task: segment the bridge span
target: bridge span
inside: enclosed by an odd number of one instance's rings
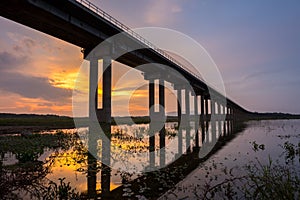
[[[110,125],[111,121],[112,100],[111,96],[112,92],[112,81],[111,65],[113,57],[113,52],[126,52],[115,58],[115,60],[130,67],[139,69],[138,66],[149,64],[152,66],[141,68],[145,79],[149,81],[149,111],[151,119],[159,123],[165,116],[165,96],[164,87],[166,81],[174,84],[174,89],[177,90],[177,98],[178,104],[177,108],[178,116],[178,120],[188,129],[191,118],[196,122],[196,126],[201,126],[202,137],[196,131],[196,148],[199,148],[200,138],[204,138],[205,129],[208,129],[208,121],[212,115],[228,120],[236,120],[244,118],[253,114],[222,94],[205,82],[197,75],[181,64],[165,52],[161,50],[120,22],[87,0],[0,0],[0,15],[6,18],[68,42],[82,48],[84,58],[90,61],[89,92],[89,117],[92,122],[94,118],[91,113],[96,112],[96,116],[97,122],[101,122],[101,126],[108,137],[111,131]],[[103,74],[103,79],[102,108],[97,108],[98,96],[96,93],[98,85],[98,60],[103,58],[103,65],[107,66]],[[121,41],[108,42],[106,52],[94,56],[88,56],[98,44],[115,35],[123,32]],[[154,151],[155,143],[155,138],[154,134],[149,137],[150,167],[154,167],[155,159]],[[155,80],[159,80],[159,102],[160,108],[158,112],[154,111],[155,87]],[[164,66],[168,66],[187,80],[189,87],[183,84],[178,84],[179,77],[174,74],[168,74]],[[159,131],[159,148],[164,150],[165,144],[165,129],[164,126],[160,129],[151,131]],[[178,135],[178,154],[182,155],[182,135]],[[161,151],[160,161],[160,165],[164,167],[165,161],[163,151]],[[182,114],[182,101],[185,101],[185,115]],[[102,193],[107,192],[107,184],[103,184]],[[190,139],[187,134],[186,147],[190,146]],[[108,147],[101,153],[106,154],[111,154]],[[195,114],[191,116],[190,109],[192,106],[195,110]],[[190,98],[195,98],[194,105],[190,105]],[[226,126],[224,122],[224,130],[230,130]],[[156,63],[160,65],[151,65],[151,63]],[[197,113],[200,106],[201,113]],[[93,131],[92,124],[89,131]],[[132,51],[125,51],[125,50],[136,49]],[[212,125],[212,129],[217,128]],[[105,177],[101,177],[105,182]],[[219,126],[218,130],[223,129]],[[111,161],[106,160],[107,164]],[[200,101],[197,100],[200,95]],[[89,141],[92,143],[96,141]]]

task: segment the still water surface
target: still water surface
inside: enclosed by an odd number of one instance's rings
[[[230,168],[235,177],[240,177],[245,174],[244,167],[250,164],[262,165],[266,166],[272,162],[272,165],[279,165],[291,169],[293,168],[293,172],[296,172],[298,177],[300,177],[300,160],[299,156],[300,144],[300,120],[267,120],[263,121],[251,121],[247,123],[246,129],[242,131],[232,140],[228,143],[219,151],[212,156],[206,161],[202,163],[191,173],[184,179],[176,185],[175,189],[170,190],[159,199],[198,199],[200,198],[206,183],[207,185],[214,186],[230,176],[225,176],[224,169],[226,168],[229,172]],[[293,144],[299,155],[293,159],[285,150],[283,145],[287,142]],[[214,199],[222,198],[222,196],[216,196]],[[259,146],[255,148],[255,143]],[[240,197],[244,196],[240,193]]]
[[[76,135],[83,135],[87,133],[87,128],[80,129],[56,130],[49,132],[41,132],[39,136],[23,136],[17,135],[0,137],[1,147],[1,196],[6,197],[12,196],[27,199],[32,199],[37,198],[39,190],[43,191],[52,181],[59,185],[61,178],[79,193],[87,193],[88,187],[88,168],[87,153],[85,145]],[[252,161],[258,160],[263,163],[267,163],[270,157],[274,161],[285,164],[286,160],[283,148],[284,142],[288,141],[297,146],[300,139],[300,120],[273,120],[268,121],[254,121],[248,122],[246,128],[237,134],[219,150],[202,163],[173,189],[163,195],[160,199],[175,199],[182,198],[197,199],[196,193],[201,191],[199,188],[214,177],[222,178],[221,168],[225,166],[228,168],[233,168],[237,166],[242,166]],[[139,170],[140,165],[135,164],[145,163],[141,167],[146,167],[149,162],[148,149],[149,146],[147,132],[150,127],[146,124],[140,125],[127,125],[113,126],[112,147],[118,147],[126,152],[130,152],[128,159],[123,155],[122,159],[115,159],[115,166],[134,166],[129,171]],[[166,139],[167,152],[166,161],[167,164],[173,161],[179,150],[175,148],[178,144],[176,123],[166,123],[167,134]],[[111,172],[110,185],[110,191],[122,185],[125,178],[124,173],[117,168],[119,167],[114,167]],[[96,174],[96,190],[99,194],[101,186],[101,172]],[[204,143],[212,140],[212,133],[208,133],[207,138],[204,139]],[[258,145],[263,144],[257,151],[253,149],[253,142]],[[159,155],[156,155],[155,165],[159,165]],[[295,160],[293,164],[300,168],[299,160]],[[195,130],[192,129],[190,133],[191,138],[194,138]],[[140,174],[129,175],[132,180]],[[217,137],[222,135],[223,128],[221,128]],[[215,168],[207,175],[208,168]],[[186,141],[183,142],[183,149],[186,149]],[[186,133],[183,132],[183,140],[185,140]],[[190,145],[194,145],[195,140],[192,140]],[[160,143],[157,136],[156,144]],[[117,151],[114,155],[118,155]]]

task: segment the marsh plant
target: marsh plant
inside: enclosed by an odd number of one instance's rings
[[[285,157],[286,165],[282,164],[277,160],[274,161],[269,155],[267,162],[263,162],[257,158],[245,165],[240,167],[238,166],[228,169],[220,164],[213,163],[211,167],[206,168],[207,173],[206,178],[208,178],[208,182],[202,186],[194,188],[194,195],[200,199],[266,199],[264,200],[273,199],[300,199],[300,169],[294,163],[297,157],[299,161],[299,151],[300,141],[297,146],[287,141],[282,146]],[[257,144],[255,140],[254,142],[251,142],[252,148],[254,152],[265,150],[265,144]],[[220,176],[210,174],[219,167],[223,174],[221,180],[218,180]]]
[[[53,199],[60,200],[75,200],[80,199],[80,195],[79,194],[75,189],[70,186],[70,182],[66,182],[65,179],[66,178],[59,178],[59,182],[58,184],[52,181],[50,181],[48,186],[43,188],[43,192],[39,192],[37,195],[38,199],[51,200],[55,200]]]

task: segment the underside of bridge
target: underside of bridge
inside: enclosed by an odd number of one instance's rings
[[[101,130],[108,140],[103,140],[102,159],[106,166],[110,166],[110,148],[112,97],[111,99],[112,87],[112,59],[128,66],[143,71],[144,79],[149,81],[149,111],[151,121],[149,135],[149,169],[155,169],[155,133],[159,132],[159,147],[160,151],[159,164],[163,168],[166,164],[164,149],[166,145],[165,136],[165,82],[172,83],[177,93],[177,103],[178,121],[180,125],[178,132],[178,157],[191,150],[191,140],[195,139],[195,148],[199,148],[204,139],[209,126],[209,120],[211,120],[211,129],[215,133],[217,121],[219,131],[223,129],[225,134],[231,130],[229,121],[241,119],[252,114],[241,107],[180,66],[156,50],[151,48],[124,26],[104,12],[91,6],[92,4],[83,4],[75,0],[0,0],[0,14],[4,17],[83,48],[84,58],[90,62],[89,89],[89,110],[90,124],[89,129],[90,133],[99,134],[99,121]],[[102,108],[98,108],[98,71],[99,59],[103,60],[103,83]],[[108,179],[103,176],[102,192],[105,196],[110,192]],[[89,150],[94,151],[97,147],[96,138],[89,138]],[[195,138],[191,138],[189,132],[191,120],[195,122]],[[159,110],[155,110],[155,88],[158,88]],[[106,47],[99,52],[93,50],[103,41]],[[117,40],[107,40],[108,38],[121,33]],[[182,129],[185,129],[185,145],[183,145]],[[216,142],[216,135],[212,134],[212,142]],[[194,98],[194,105],[190,105],[190,98]],[[94,180],[89,182],[90,186],[95,184]],[[169,73],[170,69],[177,73]],[[158,87],[154,86],[158,80]],[[221,124],[224,120],[229,122]],[[192,116],[191,110],[195,111]]]

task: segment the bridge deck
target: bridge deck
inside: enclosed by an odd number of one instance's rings
[[[152,46],[149,42],[145,40],[133,32],[127,27],[97,7],[85,0],[2,0],[0,3],[0,15],[4,17],[60,39],[66,41],[82,48],[88,53],[90,51],[100,43],[106,39],[114,35],[126,31],[125,35],[126,45],[140,46],[139,50],[127,53],[115,60],[129,66],[134,67],[149,63],[160,63],[168,66],[174,69],[184,76],[190,83],[196,93],[205,94],[210,98],[209,93],[214,93],[214,95],[222,97],[223,95],[206,84],[197,76],[182,66],[168,55]],[[227,104],[244,112],[249,112],[227,98]],[[161,68],[152,67],[148,72],[161,71]]]

